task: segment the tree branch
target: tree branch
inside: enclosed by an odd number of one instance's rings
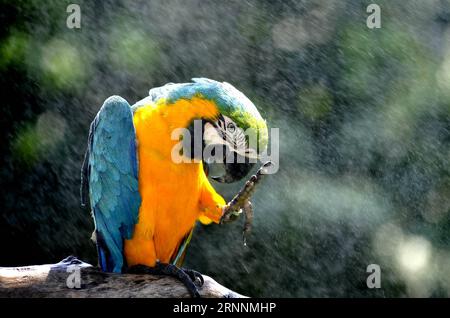
[[[89,264],[83,262],[71,256],[56,264],[21,267],[0,267],[0,297],[19,297],[23,298],[40,297],[79,298],[102,297],[125,297],[186,298],[190,296],[185,286],[177,280],[171,277],[147,275],[105,273]],[[204,275],[204,284],[199,290],[201,297],[210,298],[242,298],[243,296],[228,289],[209,277]],[[80,283],[77,287],[77,270],[80,274]]]

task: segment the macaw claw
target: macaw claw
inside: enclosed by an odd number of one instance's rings
[[[251,230],[253,219],[253,209],[251,204],[250,199],[254,192],[263,175],[267,174],[268,167],[272,165],[272,161],[266,161],[258,170],[254,176],[253,174],[247,182],[246,182],[244,186],[236,195],[226,206],[223,214],[220,221],[220,224],[228,223],[237,219],[237,218],[243,211],[245,219],[244,223],[243,234],[243,238],[244,246],[246,246],[246,239]]]
[[[161,263],[158,261],[155,266],[156,267],[151,267],[143,265],[135,265],[128,268],[126,272],[133,274],[140,274],[161,275],[170,276],[176,278],[184,284],[193,298],[200,298],[198,287],[202,286],[204,282],[202,275],[198,272],[194,270],[184,268],[180,268],[172,264]]]
[[[243,245],[247,247],[247,238],[251,230],[253,221],[253,209],[252,205],[250,201],[246,201],[243,208],[245,219],[243,231]]]

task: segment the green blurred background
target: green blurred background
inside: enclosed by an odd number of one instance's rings
[[[0,150],[0,266],[54,263],[71,254],[96,264],[96,251],[89,238],[94,226],[89,212],[79,207],[80,169],[86,145],[89,124],[106,98],[116,93],[132,103],[147,96],[149,88],[172,82],[186,82],[200,76],[230,82],[252,99],[272,127],[280,127],[280,171],[265,180],[254,197],[255,216],[254,229],[247,248],[241,246],[241,222],[228,226],[198,226],[185,264],[213,277],[228,287],[249,296],[304,297],[450,297],[450,0],[370,1],[237,1],[74,1],[81,7],[81,29],[66,28],[68,1],[0,1]],[[373,1],[381,6],[382,29],[368,29],[366,8]],[[366,267],[373,263],[381,265],[381,289],[368,289]],[[242,183],[225,186],[213,184],[229,200]]]

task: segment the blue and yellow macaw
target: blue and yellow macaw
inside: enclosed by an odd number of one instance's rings
[[[107,98],[91,125],[87,149],[82,171],[82,203],[87,205],[88,195],[95,223],[95,233],[100,267],[103,271],[120,273],[137,266],[162,269],[161,264],[167,265],[162,272],[170,274],[182,263],[196,220],[206,224],[213,222],[219,223],[227,205],[224,199],[214,190],[207,177],[208,164],[202,160],[191,163],[177,163],[172,160],[173,150],[180,141],[171,137],[175,128],[192,128],[193,121],[199,119],[203,125],[202,148],[218,143],[223,145],[237,156],[254,157],[267,146],[268,132],[266,123],[252,102],[232,85],[198,77],[191,83],[171,84],[151,89],[148,97],[131,106],[122,97],[114,96]],[[215,177],[220,182],[231,182],[242,179],[254,165],[247,160],[243,163],[223,163],[224,175]],[[250,148],[242,133],[249,128],[257,132],[259,149]],[[237,143],[245,143],[245,152],[238,151]],[[195,289],[193,295],[198,295]]]

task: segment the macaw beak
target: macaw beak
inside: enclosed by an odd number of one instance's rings
[[[238,163],[234,164],[225,164],[225,174],[222,176],[215,177],[211,177],[212,179],[221,183],[232,183],[240,180],[244,178],[250,171],[254,165],[254,163]]]
[[[216,154],[217,150],[221,150],[219,154],[214,156],[203,158],[204,164],[208,175],[214,180],[223,183],[230,183],[238,181],[244,178],[250,171],[257,161],[257,154],[255,150],[246,145],[242,129],[234,126],[235,131],[230,132],[232,126],[228,122],[228,126],[217,122],[205,123],[203,137],[205,150],[209,148],[213,151],[205,151],[208,153]],[[242,136],[240,134],[242,130]]]

